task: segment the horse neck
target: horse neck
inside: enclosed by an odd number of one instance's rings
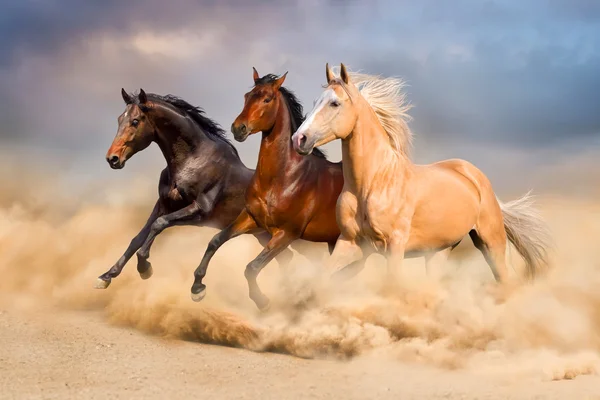
[[[262,136],[257,166],[258,176],[268,178],[274,176],[284,176],[283,171],[294,171],[293,167],[305,161],[306,157],[299,155],[293,148],[291,138],[292,128],[292,117],[289,108],[283,95],[279,92],[278,97],[279,104],[274,125],[270,130],[262,132]]]
[[[359,96],[359,115],[354,128],[350,135],[342,141],[342,153],[344,180],[345,184],[350,186],[356,192],[370,192],[372,183],[377,181],[377,177],[381,175],[389,175],[390,169],[394,169],[392,173],[401,171],[410,167],[411,163],[408,157],[394,150],[387,134],[381,125],[377,116],[373,110],[363,98]],[[393,179],[401,179],[402,175],[398,172]]]
[[[205,147],[210,141],[200,127],[188,118],[171,109],[170,107],[159,105],[153,117],[153,122],[156,129],[155,141],[161,150],[166,160],[169,171],[173,174],[180,168],[196,148]]]

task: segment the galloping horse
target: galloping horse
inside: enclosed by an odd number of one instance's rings
[[[239,214],[244,207],[244,194],[254,172],[242,163],[235,147],[225,138],[223,130],[214,122],[205,116],[202,110],[172,95],[162,96],[141,91],[137,97],[129,94],[123,88],[121,93],[126,105],[124,113],[119,116],[117,134],[105,157],[112,169],[121,169],[134,154],[145,149],[153,142],[157,143],[167,161],[167,166],[161,173],[158,187],[159,197],[145,225],[133,239],[122,257],[105,273],[98,278],[96,288],[103,289],[108,287],[112,279],[118,276],[129,259],[137,250],[138,262],[137,269],[143,280],[152,276],[152,266],[148,261],[150,248],[156,236],[169,227],[177,225],[189,225],[208,226],[221,229],[229,225]],[[270,238],[266,232],[257,232],[256,237],[264,246]],[[278,262],[287,263],[294,254],[289,250],[278,258]]]
[[[487,177],[478,169],[467,161],[455,159],[424,165],[413,164],[407,154],[412,135],[407,124],[409,106],[402,91],[403,81],[393,78],[384,78],[362,74],[350,74],[342,63],[339,78],[326,66],[327,85],[311,112],[291,138],[297,153],[308,155],[316,148],[336,139],[341,139],[344,177],[344,187],[337,204],[337,218],[342,234],[327,265],[334,274],[350,263],[365,258],[372,250],[382,253],[388,257],[388,270],[393,274],[394,269],[400,266],[404,257],[424,255],[427,260],[444,259],[468,232],[474,244],[483,254],[497,281],[504,282],[508,278],[505,257],[507,237],[524,259],[530,276],[547,263],[547,255],[550,239],[544,223],[533,207],[529,194],[508,204],[499,202]]]
[[[288,73],[280,77],[268,75],[262,77],[253,69],[254,88],[245,95],[245,102],[243,110],[233,123],[231,129],[236,141],[243,142],[249,135],[263,131],[256,172],[246,193],[246,204],[244,209],[233,223],[212,238],[201,263],[195,272],[195,280],[191,289],[193,301],[200,301],[205,295],[206,288],[202,281],[206,273],[210,260],[220,246],[236,236],[261,228],[270,233],[272,238],[261,253],[246,266],[245,274],[249,288],[249,296],[261,310],[267,309],[270,302],[257,285],[256,278],[262,268],[296,239],[328,243],[331,252],[340,233],[335,216],[335,206],[343,184],[343,175],[341,163],[331,163],[320,150],[304,158],[294,151],[290,136],[304,120],[301,105],[292,92],[281,86]]]

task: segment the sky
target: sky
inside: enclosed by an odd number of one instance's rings
[[[325,83],[325,63],[344,64],[367,73],[401,77],[408,82],[408,98],[413,104],[411,127],[415,134],[414,161],[424,163],[453,157],[465,158],[478,166],[498,185],[508,187],[519,175],[518,189],[542,184],[536,170],[552,168],[580,157],[590,160],[600,147],[600,2],[593,0],[463,0],[443,1],[371,0],[208,1],[198,0],[146,1],[4,0],[0,24],[0,146],[24,159],[61,166],[63,172],[81,182],[94,179],[129,179],[136,174],[146,174],[153,180],[165,163],[156,146],[135,156],[123,171],[110,170],[104,158],[117,130],[117,116],[125,110],[119,89],[176,95],[202,108],[227,130],[243,106],[243,94],[252,87],[252,66],[261,74],[290,72],[284,85],[296,93],[308,113]],[[259,135],[236,144],[246,165],[254,168],[258,152]],[[325,147],[332,160],[340,160],[340,143],[333,142]]]

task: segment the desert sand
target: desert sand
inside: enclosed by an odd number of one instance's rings
[[[334,287],[319,279],[319,262],[311,263],[297,252],[288,271],[280,269],[274,260],[260,275],[259,284],[273,302],[270,311],[261,314],[247,296],[243,268],[261,248],[254,238],[240,237],[227,243],[214,257],[206,279],[207,297],[199,304],[188,297],[194,271],[215,229],[178,226],[158,237],[150,255],[155,275],[147,281],[139,279],[133,259],[105,291],[92,289],[95,279],[115,262],[144,221],[152,199],[116,199],[97,195],[86,200],[58,199],[47,196],[24,196],[22,191],[13,197],[5,194],[0,203],[0,398],[127,398],[162,399],[166,398],[371,399],[600,399],[600,269],[597,264],[600,254],[600,201],[590,198],[540,196],[540,209],[550,225],[557,245],[552,268],[532,283],[515,283],[509,290],[495,291],[490,269],[467,238],[435,275],[426,275],[422,259],[408,260],[402,267],[402,289],[391,295],[380,290],[385,270],[380,257],[372,256],[363,272],[351,281]],[[509,251],[514,282],[521,282],[522,262],[514,250]],[[325,257],[325,246],[311,246],[317,257]]]

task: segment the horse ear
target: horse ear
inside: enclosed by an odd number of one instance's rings
[[[260,78],[258,73],[256,69],[253,66],[253,79],[255,83],[256,84],[259,79]]]
[[[333,73],[330,68],[327,62],[326,65],[326,75],[327,83],[329,84],[334,77]]]
[[[127,105],[132,104],[133,101],[132,100],[131,96],[126,92],[124,88],[122,88],[121,91],[122,97],[124,101]]]
[[[147,96],[144,90],[142,89],[140,89],[140,93],[139,93],[138,97],[140,104],[143,104],[147,103]]]
[[[348,84],[350,80],[349,75],[345,66],[342,62],[341,64],[340,71],[340,76],[344,83]]]
[[[285,80],[288,73],[287,70],[283,75],[274,82],[274,88],[275,90],[279,90],[279,89],[282,85]]]

